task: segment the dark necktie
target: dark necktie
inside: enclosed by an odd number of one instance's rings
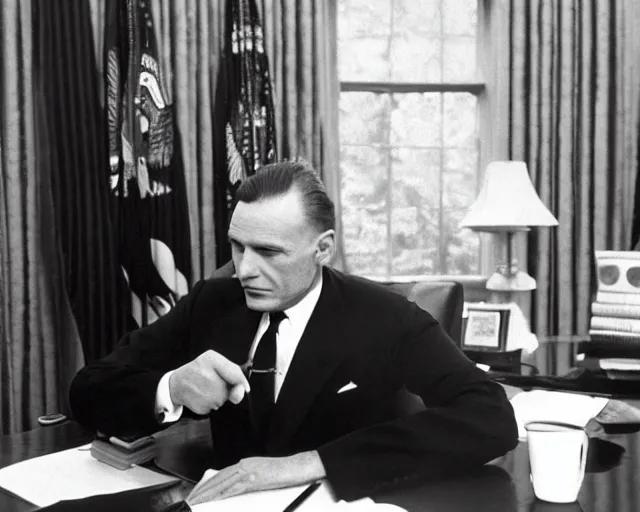
[[[254,414],[258,429],[263,440],[267,433],[275,400],[275,386],[277,343],[276,337],[280,323],[286,317],[285,313],[278,311],[269,314],[269,325],[259,342],[253,358],[252,370],[250,380],[252,403]]]

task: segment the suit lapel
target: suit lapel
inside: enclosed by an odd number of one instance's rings
[[[347,352],[347,345],[340,336],[343,317],[342,312],[343,305],[331,273],[325,270],[323,278],[323,287],[318,302],[301,338],[284,381],[276,403],[268,443],[271,450],[278,451],[286,444],[291,435],[298,429],[314,399]]]

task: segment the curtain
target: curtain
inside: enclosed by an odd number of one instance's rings
[[[2,115],[0,127],[0,434],[8,434],[35,427],[37,416],[51,412],[67,412],[67,391],[71,378],[83,363],[80,339],[63,283],[65,269],[55,237],[56,228],[52,192],[56,178],[49,173],[50,167],[39,165],[48,150],[39,144],[36,132],[42,129],[36,121],[35,112],[44,100],[33,71],[34,59],[32,3],[27,0],[4,0],[0,8],[0,111]]]
[[[116,225],[113,221],[109,190],[109,160],[106,123],[97,73],[86,71],[96,69],[89,5],[82,0],[70,0],[65,2],[37,2],[33,8],[34,93],[38,101],[35,109],[37,146],[40,150],[37,159],[39,176],[50,176],[50,189],[53,200],[57,242],[62,258],[64,283],[77,325],[86,361],[92,361],[107,354],[127,328],[123,277],[120,273],[116,254]]]
[[[271,67],[275,93],[277,147],[280,158],[302,157],[309,161],[320,173],[328,193],[336,207],[338,253],[334,266],[344,269],[344,255],[341,239],[342,230],[340,198],[339,147],[338,118],[339,86],[337,71],[337,0],[319,2],[312,0],[260,0],[267,53]]]
[[[526,2],[510,0],[510,31],[509,158],[526,162],[534,185],[543,201],[560,221],[558,228],[533,228],[529,236],[528,270],[537,280],[538,288],[533,295],[532,327],[540,335],[587,334],[592,296],[595,290],[594,249],[630,250],[631,246],[634,195],[638,165],[638,132],[640,89],[640,7],[635,0],[585,2],[580,0],[553,1],[541,0]]]

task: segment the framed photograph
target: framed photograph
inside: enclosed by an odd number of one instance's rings
[[[497,304],[477,305],[479,306],[467,305],[467,315],[463,322],[463,349],[467,348],[477,350],[498,351],[502,351],[506,350],[507,338],[511,309]]]

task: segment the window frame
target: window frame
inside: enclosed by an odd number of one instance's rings
[[[339,80],[339,96],[344,92],[365,92],[382,94],[439,93],[469,93],[476,97],[477,105],[478,139],[478,159],[476,197],[479,192],[487,163],[495,159],[493,140],[493,130],[485,129],[491,126],[491,118],[494,109],[489,100],[489,88],[486,78],[494,74],[497,65],[486,53],[492,49],[489,34],[492,17],[492,8],[494,0],[476,0],[478,12],[476,40],[476,80],[467,82],[423,82],[367,81]],[[490,235],[479,233],[478,273],[449,275],[439,274],[409,275],[394,275],[387,270],[385,276],[374,276],[363,274],[363,276],[376,281],[387,282],[400,282],[449,279],[474,284],[487,279],[483,277],[491,273],[497,259],[493,253]],[[387,240],[388,250],[392,251],[392,237],[389,223],[387,230]],[[387,208],[387,218],[390,223],[390,209]],[[349,269],[353,273],[358,273],[356,269]],[[504,0],[498,0],[499,4]]]

